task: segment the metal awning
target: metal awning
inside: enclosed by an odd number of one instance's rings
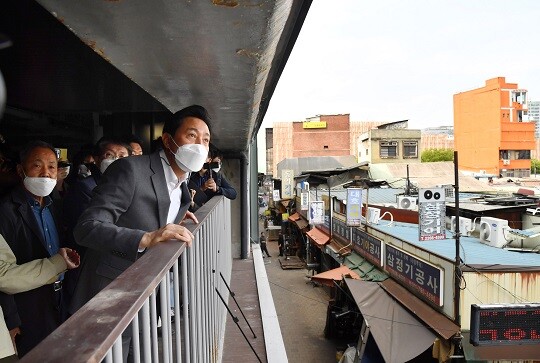
[[[300,217],[300,215],[296,212],[291,215],[290,215],[288,219],[293,222],[297,221]]]
[[[311,277],[312,281],[318,282],[327,286],[332,287],[334,286],[334,281],[342,281],[344,276],[353,279],[361,279],[355,272],[351,271],[348,267],[343,265],[337,268],[332,269],[315,275]]]
[[[351,250],[350,246],[339,243],[336,239],[332,238],[327,246],[329,248],[335,253],[340,256],[343,256],[350,255],[352,250]]]
[[[322,248],[325,244],[329,242],[330,238],[330,237],[319,229],[318,228],[314,228],[306,232],[306,235],[318,246],[316,247]]]
[[[387,279],[381,283],[381,287],[398,301],[410,311],[414,312],[415,315],[426,324],[431,327],[434,331],[444,339],[448,340],[453,336],[460,331],[460,327],[443,314],[435,310],[426,303],[415,296],[410,292],[395,281],[391,279]]]
[[[383,271],[378,269],[371,263],[368,260],[354,252],[353,251],[350,255],[345,258],[344,263],[347,266],[353,271],[357,273],[363,280],[368,281],[373,281],[380,282],[388,279],[388,275]]]
[[[369,325],[370,330],[385,361],[389,363],[399,363],[407,361],[416,357],[422,353],[434,343],[436,336],[381,288],[378,283],[359,280],[344,279],[362,315]]]

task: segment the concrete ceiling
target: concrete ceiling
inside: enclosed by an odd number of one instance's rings
[[[0,68],[4,74],[8,90],[8,106],[18,109],[52,113],[75,113],[88,112],[100,115],[123,113],[163,114],[176,111],[190,104],[200,104],[208,108],[213,118],[212,128],[213,142],[222,150],[228,152],[244,152],[256,136],[272,95],[312,1],[256,0],[161,0],[157,1],[139,0],[96,1],[92,0],[65,1],[49,0],[9,0],[1,4],[0,30],[13,39],[14,46],[0,54]]]

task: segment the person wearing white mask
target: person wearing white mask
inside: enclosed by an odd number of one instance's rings
[[[75,241],[73,234],[73,230],[80,216],[89,205],[92,198],[94,188],[97,186],[101,179],[103,174],[116,160],[130,156],[129,145],[120,140],[112,138],[103,137],[96,143],[92,152],[94,163],[89,163],[85,165],[90,171],[88,176],[75,179],[75,182],[71,184],[64,195],[63,202],[63,223],[66,233],[66,247],[77,249],[82,259],[86,252],[86,248],[78,245]],[[64,287],[65,299],[69,303],[73,295],[81,270],[77,270],[69,271],[66,275]]]
[[[164,241],[175,240],[192,245],[193,234],[180,223],[187,218],[198,224],[197,218],[188,209],[191,199],[186,183],[189,173],[200,170],[207,157],[210,140],[209,117],[205,107],[193,105],[176,112],[164,124],[161,141],[161,149],[151,154],[119,159],[109,166],[96,188],[89,206],[82,214],[74,230],[74,235],[77,243],[88,248],[81,264],[81,275],[75,291],[71,311],[75,312],[137,260],[148,249]],[[131,329],[127,329],[123,341],[123,352],[128,354]]]
[[[64,247],[60,223],[60,217],[50,196],[56,184],[57,174],[57,158],[55,150],[51,145],[41,141],[29,142],[20,154],[20,163],[16,168],[22,182],[20,186],[12,190],[0,203],[0,232],[6,239],[19,265],[38,259],[49,258],[56,254]],[[4,309],[6,322],[12,336],[16,336],[18,355],[22,357],[62,323],[66,315],[62,292],[63,276],[51,285],[47,285],[11,296],[6,309]]]

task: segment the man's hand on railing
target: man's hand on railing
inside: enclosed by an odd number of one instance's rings
[[[193,239],[193,234],[185,227],[180,225],[171,223],[155,231],[151,232],[146,232],[143,236],[139,244],[139,249],[143,249],[151,247],[161,242],[166,241],[172,239],[176,239],[180,241],[186,242],[190,247]]]
[[[198,220],[195,215],[191,211],[187,211],[184,217],[184,218],[181,223],[182,223],[188,219],[190,219],[196,224],[200,223],[198,221]]]

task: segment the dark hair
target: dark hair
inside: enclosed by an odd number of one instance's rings
[[[142,148],[143,143],[141,138],[133,134],[131,135],[130,135],[125,138],[127,143],[129,144],[132,143],[136,143],[140,145]]]
[[[120,145],[128,150],[128,154],[132,156],[132,149],[130,145],[123,141],[118,139],[105,137],[102,137],[102,138],[98,140],[94,148],[93,155],[93,156],[97,156],[101,157],[101,155],[107,146],[111,144],[118,145]]]
[[[167,133],[173,136],[176,132],[182,125],[185,119],[189,117],[194,117],[203,120],[207,125],[210,130],[210,117],[206,109],[199,105],[191,105],[180,110],[175,113],[165,122],[162,133]]]
[[[212,159],[218,158],[221,160],[223,160],[223,153],[216,147],[212,144],[210,144],[209,152],[211,160]]]
[[[57,154],[55,148],[50,144],[46,142],[38,140],[34,140],[27,143],[24,147],[20,152],[19,155],[20,159],[20,163],[23,164],[27,159],[29,155],[34,149],[39,148],[45,148],[49,149],[53,152],[56,157]]]

